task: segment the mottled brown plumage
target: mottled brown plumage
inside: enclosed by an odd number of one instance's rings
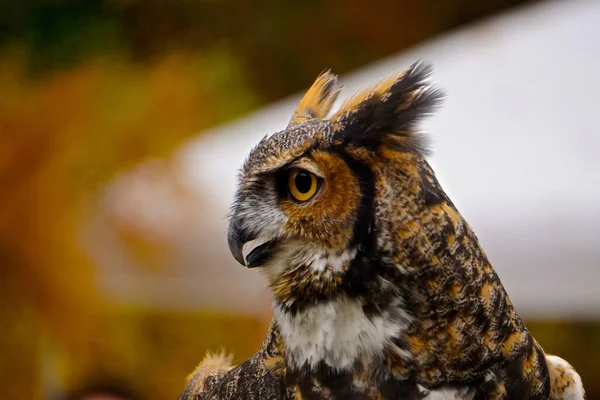
[[[426,159],[425,142],[415,128],[421,118],[433,111],[441,95],[426,82],[431,68],[418,63],[350,99],[327,120],[326,116],[337,94],[334,77],[327,73],[320,76],[301,102],[287,129],[264,138],[252,151],[244,165],[229,231],[229,243],[233,256],[247,267],[258,267],[264,274],[274,295],[274,321],[260,351],[249,360],[228,371],[208,378],[200,391],[193,378],[182,399],[278,398],[363,398],[566,399],[584,398],[581,382],[573,368],[558,357],[546,356],[524,325],[473,232],[442,189]]]

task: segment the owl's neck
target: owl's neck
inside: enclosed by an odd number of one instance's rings
[[[275,297],[273,306],[275,320],[284,343],[286,363],[293,370],[314,371],[324,366],[339,371],[349,371],[358,366],[381,364],[394,340],[400,337],[410,324],[410,318],[403,306],[402,295],[380,267],[368,261],[359,250],[350,250],[336,255],[318,254],[304,266],[295,268],[271,284]]]

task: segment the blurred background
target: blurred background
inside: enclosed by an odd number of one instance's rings
[[[433,78],[447,93],[447,103],[426,125],[435,149],[431,162],[451,197],[474,228],[522,316],[545,350],[567,358],[580,372],[590,399],[600,398],[600,194],[600,121],[597,117],[600,88],[600,1],[449,0],[311,1],[306,2],[190,0],[2,0],[0,8],[0,399],[175,399],[206,350],[232,350],[238,362],[250,356],[259,346],[270,318],[269,294],[258,273],[238,266],[226,246],[226,214],[236,183],[236,172],[250,148],[264,135],[284,128],[302,91],[327,67],[341,75],[342,98],[424,57],[437,68]]]

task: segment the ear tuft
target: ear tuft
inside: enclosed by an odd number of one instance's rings
[[[432,71],[432,66],[418,62],[400,72],[359,93],[351,98],[332,116],[331,120],[339,122],[337,135],[341,135],[341,140],[350,142],[358,146],[376,147],[385,138],[387,143],[398,150],[414,150],[422,153],[426,153],[426,144],[423,136],[413,131],[422,118],[430,114],[439,104],[443,96],[441,91],[432,87],[427,81]]]
[[[298,125],[312,119],[323,119],[326,117],[339,94],[341,88],[337,88],[337,76],[333,74],[328,70],[320,74],[301,100],[288,126]]]

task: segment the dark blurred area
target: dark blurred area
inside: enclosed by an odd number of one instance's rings
[[[208,79],[211,72],[226,78],[217,82],[220,95],[214,97],[233,99],[250,95],[255,101],[249,107],[272,101],[301,89],[327,66],[340,74],[388,55],[450,29],[526,1],[518,0],[492,0],[481,2],[469,0],[397,1],[387,0],[371,3],[355,0],[284,2],[274,1],[187,1],[85,0],[26,1],[4,1],[0,18],[0,43],[5,49],[16,48],[29,75],[42,76],[102,59],[119,57],[121,62],[142,68],[157,65],[175,54],[186,55],[188,61],[201,63],[206,71],[195,71]],[[249,108],[223,112],[221,118],[230,118]],[[237,87],[242,82],[246,87]]]
[[[4,0],[0,4],[0,268],[0,308],[0,397],[4,399],[174,399],[184,386],[184,380],[207,350],[223,348],[234,352],[238,362],[255,353],[270,320],[267,294],[241,312],[214,305],[209,299],[200,304],[183,297],[179,281],[166,279],[177,271],[205,270],[208,280],[223,258],[208,256],[196,247],[202,238],[190,233],[211,212],[209,187],[199,196],[180,181],[176,169],[165,162],[187,138],[302,90],[326,67],[342,75],[455,28],[527,2],[518,0],[388,0],[373,2],[351,0],[287,2],[275,1],[56,0],[36,1]],[[528,324],[544,348],[567,359],[580,371],[590,399],[600,397],[596,355],[600,354],[600,325],[596,322],[528,318]],[[135,200],[121,201],[119,187],[123,193],[169,199],[177,214],[163,207],[149,219]],[[131,170],[160,187],[160,193],[118,177]],[[170,299],[158,301],[148,289],[152,279],[161,282]],[[224,250],[225,235],[210,238]],[[240,279],[223,273],[223,282]],[[105,287],[121,288],[117,296]],[[109,286],[106,281],[105,270],[111,270]],[[138,165],[154,159],[150,167]]]

